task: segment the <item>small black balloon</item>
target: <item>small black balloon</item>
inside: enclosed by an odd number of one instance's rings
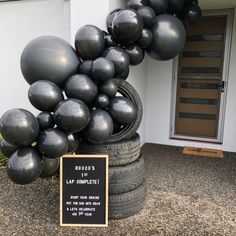
[[[38,138],[37,147],[41,154],[46,157],[51,158],[58,158],[62,156],[67,152],[68,148],[68,142],[67,135],[65,134],[61,131],[57,129],[48,129],[42,132],[41,132]]]
[[[75,133],[80,131],[84,129],[88,124],[90,117],[90,113],[88,108],[86,104],[80,100],[74,99],[67,99],[60,103],[56,109],[55,108],[54,117],[55,123],[57,124],[58,128],[68,133]]]
[[[59,167],[59,165],[60,159],[58,158],[54,159],[45,157],[43,157],[42,162],[42,171],[40,177],[43,178],[49,178],[55,175],[56,174]]]
[[[137,43],[140,47],[145,49],[146,48],[152,43],[152,37],[153,39],[152,32],[148,29],[144,28],[142,31],[141,35],[138,41],[137,42]]]
[[[79,141],[78,142],[78,137],[74,134],[68,134],[67,139],[68,137],[68,142],[69,146],[68,147],[68,151],[66,152],[71,153],[72,153],[76,151],[78,147]]]
[[[4,155],[4,156],[9,158],[17,149],[18,147],[9,143],[5,140],[4,139],[0,141],[0,153]]]
[[[80,100],[86,103],[86,104],[90,104],[95,98],[98,92],[98,90],[97,86],[87,75],[83,74],[78,74],[71,77],[66,81],[64,89],[66,94],[68,98],[75,98]]]
[[[109,13],[106,19],[107,32],[108,31],[112,36],[113,32],[112,27],[112,22],[115,16],[121,9],[117,8],[119,9],[115,9]]]
[[[40,80],[38,81],[37,81],[31,85],[28,91],[28,97],[32,105],[39,110],[44,111],[53,111],[58,104],[59,103],[63,100],[63,96],[60,88],[54,83],[49,81],[44,80]]]
[[[202,12],[200,7],[198,5],[194,4],[189,6],[185,9],[184,14],[184,18],[183,20],[185,25],[192,25],[196,23],[202,16]]]
[[[114,97],[118,91],[118,87],[116,83],[113,80],[110,80],[106,81],[103,85],[102,84],[100,88],[100,92],[108,96],[109,97]]]
[[[51,128],[53,128],[55,125],[54,118],[53,120],[53,115],[49,112],[42,112],[37,115],[37,119],[39,124],[39,127],[41,131]]]
[[[134,45],[127,46],[126,49],[126,50],[129,55],[130,59],[130,64],[132,65],[136,65],[140,64],[143,60],[145,55],[144,50],[139,47],[139,46],[134,44]]]
[[[155,22],[156,15],[154,11],[151,7],[147,6],[142,6],[144,7],[141,7],[137,10],[138,12],[141,16],[143,20],[143,26],[148,28],[152,26]]]
[[[130,71],[129,67],[128,70],[122,74],[121,74],[119,78],[125,80],[128,78]]]
[[[109,104],[109,97],[107,95],[103,94],[98,94],[95,100],[95,106],[99,108],[106,108]]]
[[[79,70],[79,74],[86,74],[87,76],[91,76],[91,72],[92,66],[93,61],[91,60],[87,60],[83,61],[80,65]]]
[[[117,43],[113,35],[109,35],[105,36],[105,46],[106,48],[114,46],[117,46]]]
[[[143,6],[147,6],[148,4],[148,0],[128,0],[127,5],[128,8],[132,8],[136,10]]]
[[[169,0],[169,11],[172,12],[181,12],[183,10],[184,0]]]
[[[42,160],[38,153],[32,148],[26,147],[25,148],[21,148],[14,152],[8,161],[7,168],[7,172],[8,176],[14,183],[22,185],[29,184],[36,180],[40,175],[42,170]]]
[[[85,25],[78,30],[75,37],[75,47],[77,52],[79,56],[82,60],[87,60],[91,59],[91,60],[95,59],[103,52],[105,45],[104,35],[102,31],[97,27],[93,25]]]
[[[162,14],[166,12],[168,8],[168,0],[149,0],[149,6],[155,11],[156,15]]]

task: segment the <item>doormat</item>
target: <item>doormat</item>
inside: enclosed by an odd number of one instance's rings
[[[223,151],[222,150],[210,149],[202,148],[188,147],[184,147],[183,154],[185,155],[189,155],[205,157],[216,158],[223,159],[224,157]]]

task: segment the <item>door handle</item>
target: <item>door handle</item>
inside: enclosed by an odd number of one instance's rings
[[[222,94],[224,92],[225,86],[225,81],[221,81],[223,82],[220,82],[218,86],[221,90]]]

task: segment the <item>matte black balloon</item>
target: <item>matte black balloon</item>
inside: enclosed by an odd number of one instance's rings
[[[57,85],[61,85],[68,78],[72,75],[77,73],[77,70],[80,63],[75,51],[66,41],[57,37],[53,36],[41,36],[31,41],[24,49],[21,56],[21,68],[23,75],[28,83],[31,84],[39,80],[48,80],[57,84]]]
[[[77,74],[79,75],[75,75],[68,79],[66,83],[64,88],[65,90],[65,92],[68,98],[75,98],[80,100],[86,103],[86,104],[90,104],[95,98],[98,92],[98,90],[97,86],[87,75],[83,74]]]
[[[21,148],[16,151],[10,158],[7,165],[7,172],[8,176],[14,183],[22,185],[29,184],[36,180],[40,175],[42,170],[42,160],[38,153],[32,148],[26,147],[25,148]]]
[[[68,134],[67,139],[68,137],[68,142],[69,146],[68,147],[68,151],[66,152],[71,153],[72,153],[76,151],[78,147],[79,142],[78,139],[77,135],[75,134]]]
[[[16,146],[26,146],[30,145],[36,140],[39,133],[39,127],[37,119],[36,119],[32,113],[24,109],[12,109],[4,113],[0,120],[0,132],[3,138],[8,142]]]
[[[104,35],[102,31],[97,27],[93,25],[85,25],[78,30],[75,37],[75,47],[78,54],[81,59],[86,60],[91,59],[95,59],[103,52],[105,45]]]
[[[115,77],[119,77],[122,74],[128,70],[130,63],[129,56],[127,52],[123,49],[119,47],[110,47],[105,50],[103,54],[104,57],[112,62],[114,62],[113,63],[115,67]]]
[[[130,70],[129,71],[129,67],[128,70],[122,74],[121,74],[119,78],[125,80],[128,78]]]
[[[179,12],[183,10],[184,0],[169,0],[169,6],[170,12]]]
[[[40,177],[43,178],[49,178],[55,175],[56,174],[59,167],[59,165],[60,159],[58,158],[53,159],[51,158],[43,157],[42,162],[42,171]]]
[[[109,97],[114,97],[118,91],[118,87],[116,83],[112,80],[109,80],[105,82],[100,88],[100,92],[108,96]]]
[[[143,60],[145,55],[144,50],[139,47],[139,46],[134,44],[134,45],[127,46],[126,49],[126,50],[130,57],[130,64],[132,65],[136,65],[140,64]]]
[[[128,8],[132,8],[136,10],[143,6],[147,6],[148,4],[148,0],[128,0],[127,5]]]
[[[58,104],[59,103],[63,100],[63,96],[61,90],[55,83],[48,81],[44,80],[40,80],[33,83],[30,87],[28,91],[28,97],[32,105],[39,110],[44,111],[53,111]]]
[[[83,61],[80,65],[79,70],[79,74],[86,74],[87,76],[91,76],[92,65],[93,61],[91,60],[85,60],[87,61]]]
[[[132,101],[125,97],[115,97],[110,100],[109,110],[108,111],[109,113],[112,117],[114,121],[119,123],[120,124],[128,124],[135,120],[137,110],[135,106]]]
[[[179,54],[184,46],[186,38],[186,34],[185,29],[181,21],[177,18],[173,16],[165,14],[157,16],[155,25],[152,27],[152,31],[153,37],[152,44],[147,49],[147,51],[152,58],[159,60],[169,60],[173,58]]]
[[[62,156],[67,152],[68,148],[68,142],[67,135],[65,134],[61,131],[57,129],[48,129],[40,133],[37,144],[38,149],[43,156],[50,158],[58,158]]]
[[[47,112],[42,112],[37,115],[37,119],[39,124],[39,127],[41,131],[51,128],[53,128],[55,125],[54,118],[53,120],[53,115],[51,113]]]
[[[152,32],[148,29],[144,28],[142,31],[142,32],[141,36],[137,42],[137,43],[140,47],[145,49],[146,48],[152,43],[152,37],[153,39]]]
[[[105,36],[105,46],[106,48],[114,46],[117,46],[117,43],[113,35],[109,35]]]
[[[92,69],[92,74],[94,79],[101,83],[103,83],[107,80],[110,79],[114,76],[115,70],[114,64],[109,60],[105,58],[101,57],[99,58],[98,58],[93,62]]]
[[[18,147],[9,143],[5,140],[1,140],[0,143],[0,153],[4,155],[4,156],[9,158],[17,149]]]
[[[91,118],[88,126],[85,131],[85,135],[88,141],[92,143],[97,144],[103,143],[107,141],[109,139],[113,132],[113,122],[111,117],[106,111],[102,110],[96,110],[92,112],[91,113]]]
[[[98,94],[98,95],[95,100],[95,106],[99,108],[106,108],[109,104],[109,97],[107,95],[103,94]]]
[[[113,34],[112,23],[113,20],[115,16],[121,9],[117,8],[119,9],[115,9],[109,13],[106,19],[106,22],[107,30],[111,35]]]
[[[79,100],[75,99],[67,99],[59,104],[54,113],[54,118],[55,122],[60,129],[69,133],[75,133],[80,131],[84,129],[88,124],[90,117],[90,113],[88,108],[86,104],[83,102]]]
[[[168,1],[170,0],[149,0],[149,6],[155,11],[156,15],[162,14],[166,12],[168,8]]]
[[[141,16],[140,16],[136,10],[130,9],[126,9],[118,12],[115,16],[112,22],[112,27],[115,37],[120,44],[124,45],[128,45],[133,43],[137,40],[138,40],[141,35],[141,32],[143,28],[143,21]]]
[[[144,27],[148,27],[147,28],[153,25],[155,22],[156,15],[154,10],[150,7],[146,6],[142,6],[144,7],[141,7],[137,10],[141,17],[142,17],[143,21],[143,23]]]
[[[202,16],[202,12],[200,7],[198,5],[194,4],[189,6],[185,9],[184,14],[184,22],[188,27],[188,25],[192,25],[196,23]]]

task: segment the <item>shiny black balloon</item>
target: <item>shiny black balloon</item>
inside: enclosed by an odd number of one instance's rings
[[[4,155],[4,156],[9,158],[17,149],[18,147],[9,143],[5,140],[1,140],[0,143],[0,153]]]
[[[79,70],[79,74],[84,74],[88,76],[91,76],[91,72],[92,66],[93,61],[91,60],[85,60],[87,61],[83,61],[80,65]]]
[[[133,45],[128,46],[127,45],[126,50],[129,55],[130,59],[130,64],[132,65],[136,65],[140,64],[143,60],[145,55],[144,50],[142,49],[137,45],[133,44]]]
[[[95,98],[98,92],[98,90],[97,86],[87,75],[83,74],[78,74],[71,77],[66,81],[64,89],[66,94],[68,98],[75,98],[80,100],[86,103],[86,104],[90,104]]]
[[[103,94],[98,94],[98,95],[95,100],[95,106],[99,108],[106,108],[109,104],[109,97],[107,95]]]
[[[179,12],[183,10],[184,0],[169,0],[169,8],[170,12]]]
[[[39,110],[44,111],[53,111],[58,104],[59,103],[63,100],[63,96],[61,90],[55,83],[48,81],[44,80],[40,80],[33,83],[30,87],[28,91],[28,97],[32,105]]]
[[[42,170],[42,160],[38,153],[32,148],[26,147],[25,148],[21,148],[14,152],[10,158],[7,165],[7,172],[8,176],[14,183],[22,185],[29,184],[36,180],[40,175]]]
[[[155,22],[156,15],[154,10],[151,7],[147,6],[143,6],[145,7],[141,7],[137,10],[141,17],[142,17],[143,21],[143,26],[148,28],[152,26]]]
[[[189,26],[187,25],[192,25],[196,23],[202,16],[202,12],[200,7],[198,5],[194,4],[189,6],[185,9],[184,14],[184,20],[183,20],[185,24],[185,25]]]
[[[83,102],[79,100],[75,99],[67,99],[59,104],[54,113],[54,118],[55,122],[60,129],[66,132],[71,133],[75,133],[80,131],[84,129],[87,125],[89,121],[90,117],[90,113],[88,108],[86,104]]]
[[[147,6],[148,4],[148,0],[128,0],[127,5],[128,8],[132,8],[136,10],[143,6]]]
[[[127,124],[131,123],[135,119],[137,112],[137,110],[135,106],[132,101],[125,97],[115,97],[110,100],[110,102],[108,112],[112,117],[114,121],[119,123],[120,124]]]
[[[110,80],[106,81],[103,85],[100,86],[100,92],[108,96],[109,97],[114,97],[118,91],[118,87],[116,83],[112,80]]]
[[[102,110],[96,110],[91,112],[91,118],[88,126],[85,131],[85,135],[87,140],[92,143],[97,144],[103,143],[107,141],[109,139],[113,132],[113,122],[111,117],[106,111]]]
[[[53,128],[55,125],[54,118],[53,120],[53,115],[51,113],[47,112],[42,112],[37,115],[37,119],[39,124],[39,127],[41,131],[51,128]]]
[[[156,22],[152,29],[153,38],[152,43],[147,49],[147,51],[152,58],[159,60],[169,60],[173,58],[178,55],[184,46],[186,38],[186,34],[185,29],[181,21],[177,18],[173,16],[165,14],[156,17]]]
[[[112,23],[113,20],[115,16],[121,9],[117,8],[119,9],[115,9],[109,13],[106,19],[106,22],[107,30],[111,35],[113,34]]]
[[[75,37],[75,47],[78,54],[80,58],[84,60],[95,59],[103,52],[105,45],[104,35],[102,31],[97,27],[92,25],[85,25],[78,30]]]
[[[55,175],[56,174],[59,167],[59,165],[60,159],[58,158],[53,159],[51,158],[43,157],[42,162],[42,171],[40,177],[43,178],[49,178]]]
[[[121,74],[119,78],[125,80],[128,78],[130,71],[129,67],[128,70],[122,74]]]
[[[74,134],[68,134],[67,139],[68,137],[68,142],[69,146],[68,147],[68,151],[66,152],[71,153],[72,153],[76,151],[78,147],[79,141],[78,142],[78,137]]]
[[[104,57],[112,62],[114,62],[113,63],[115,67],[115,77],[119,77],[122,74],[128,70],[130,62],[128,53],[123,49],[119,47],[111,47],[109,48],[108,48],[104,51],[103,56]]]
[[[37,147],[41,154],[46,157],[51,158],[58,158],[62,156],[67,152],[68,148],[68,142],[67,135],[65,134],[61,131],[57,129],[48,129],[42,132],[41,132],[38,138]]]
[[[4,113],[0,120],[0,132],[3,138],[8,142],[16,146],[26,146],[30,145],[36,140],[39,133],[39,127],[37,119],[36,119],[32,113],[24,109],[12,109]]]
[[[168,0],[149,0],[149,6],[155,11],[156,15],[162,14],[166,12],[168,8]]]
[[[99,58],[98,58],[93,62],[92,69],[92,75],[94,79],[100,83],[104,83],[106,80],[110,79],[114,76],[115,70],[114,64],[109,60],[105,58],[101,57]]]
[[[137,40],[138,40],[141,34],[142,28],[143,30],[143,22],[142,18],[138,13],[136,10],[130,9],[126,9],[118,12],[115,16],[112,22],[112,25],[113,33],[118,42],[123,45],[128,45],[133,43]]]
[[[145,49],[146,48],[152,43],[152,37],[153,39],[152,32],[148,29],[144,28],[142,31],[142,32],[141,36],[137,42],[137,43],[140,47]]]
[[[113,35],[109,35],[105,36],[105,46],[106,48],[114,46],[117,46],[117,43]]]
[[[31,41],[24,49],[21,56],[21,68],[23,75],[28,83],[31,84],[39,80],[48,80],[60,86],[66,79],[72,75],[77,73],[77,69],[80,63],[75,51],[66,41],[57,37],[53,36],[41,36]]]

